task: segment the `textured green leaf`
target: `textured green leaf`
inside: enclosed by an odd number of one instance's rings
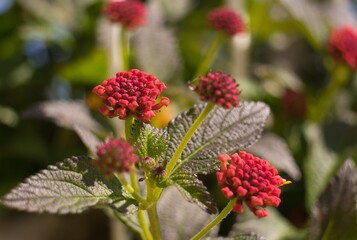
[[[172,182],[182,194],[187,201],[197,204],[200,207],[207,212],[212,214],[217,212],[217,208],[215,203],[213,199],[205,186],[202,181],[198,179],[198,177],[194,174],[182,172],[176,174],[171,177]]]
[[[159,218],[161,229],[162,239],[175,240],[191,239],[195,235],[217,216],[215,215],[209,214],[201,210],[201,208],[194,204],[185,201],[179,191],[174,187],[167,187],[164,191],[158,203],[158,210]],[[220,226],[216,226],[209,232],[207,236],[216,236]],[[189,219],[189,224],[186,223]]]
[[[190,160],[181,165],[182,170],[200,174],[208,174],[219,170],[219,162],[216,157],[222,153],[232,153],[242,148],[246,148],[256,142],[260,135],[270,111],[266,104],[259,102],[243,102],[236,108],[228,110],[219,107],[215,108],[209,113],[207,117],[191,138],[182,154],[181,159],[183,161]],[[169,135],[168,149],[166,152],[164,159],[169,160],[175,151],[181,140],[197,117],[206,105],[204,103],[193,107],[188,111],[180,115],[170,122],[166,129]]]
[[[332,152],[328,150],[324,143],[320,126],[312,123],[308,123],[304,128],[304,132],[309,148],[306,159],[304,164],[306,188],[307,195],[306,196],[306,203],[308,208],[311,208],[314,203],[326,187],[328,183],[329,179],[332,175],[335,168],[337,164],[337,158]]]
[[[132,136],[134,144],[137,148],[137,151],[140,156],[145,157],[149,156],[157,160],[167,148],[167,135],[165,131],[161,129],[159,129],[147,124],[145,124],[139,121],[135,121],[133,125],[132,132]]]
[[[105,179],[97,170],[91,159],[86,157],[71,157],[55,165],[51,165],[46,169],[28,178],[1,199],[1,203],[6,206],[31,212],[44,212],[64,214],[69,213],[79,213],[89,208],[106,206],[117,209],[119,211],[126,211],[135,210],[135,206],[131,205],[132,200],[128,194],[123,192],[119,181],[115,179]]]
[[[312,215],[309,232],[309,239],[314,240],[323,239],[327,240],[340,239],[357,239],[357,211],[356,207],[357,195],[357,170],[353,161],[351,160],[347,160],[329,184],[326,190],[321,195],[312,209]]]

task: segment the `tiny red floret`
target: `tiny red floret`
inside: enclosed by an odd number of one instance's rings
[[[110,21],[118,23],[131,30],[133,30],[138,27],[146,24],[146,6],[142,2],[134,0],[126,0],[122,1],[110,1],[104,9],[104,13],[106,14]]]
[[[271,206],[277,207],[280,203],[280,190],[278,187],[283,185],[288,182],[278,175],[278,171],[265,160],[243,151],[241,151],[232,155],[225,154],[221,154],[217,157],[221,162],[221,171],[216,173],[218,182],[225,197],[229,199],[237,198],[235,205],[233,207],[233,211],[239,213],[244,212],[243,203],[244,201],[251,211],[259,218],[266,217],[268,213],[264,207]]]
[[[240,15],[237,14],[237,13],[230,9],[226,7],[222,7],[217,9],[216,9],[209,13],[208,18],[209,21],[212,26],[218,30],[223,32],[231,36],[244,31],[245,29],[243,21]]]
[[[96,163],[99,169],[104,172],[106,176],[111,176],[115,173],[119,173],[128,172],[132,171],[132,163],[136,163],[139,159],[135,152],[134,148],[124,139],[110,139],[105,143],[97,147],[97,158]]]
[[[340,29],[334,29],[330,37],[327,48],[330,53],[337,61],[341,61],[348,65],[352,70],[357,70],[357,29],[353,28],[349,26],[345,26]]]
[[[198,84],[194,87],[194,91],[196,91],[200,96],[201,100],[206,102],[210,101],[224,108],[229,109],[238,106],[239,100],[238,96],[240,92],[237,88],[237,84],[234,79],[227,74],[220,72],[210,72],[204,77],[198,77]]]
[[[164,106],[168,106],[169,102],[169,98],[163,97],[157,104],[156,102],[161,92],[165,90],[166,88],[165,84],[161,82],[154,76],[138,70],[137,69],[133,69],[128,72],[118,72],[114,78],[110,78],[106,80],[100,85],[94,87],[93,92],[100,96],[104,104],[99,109],[104,116],[111,117],[115,117],[117,116],[121,119],[127,119],[130,115],[134,115],[139,120],[148,124],[151,118],[155,116],[155,111],[157,111]]]

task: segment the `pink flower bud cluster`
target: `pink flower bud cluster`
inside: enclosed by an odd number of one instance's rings
[[[221,7],[221,8],[216,9],[209,13],[208,19],[210,24],[215,28],[218,30],[223,32],[231,36],[244,31],[245,29],[243,21],[240,15],[239,15],[235,12],[232,10],[225,7]]]
[[[328,43],[328,50],[333,57],[338,61],[342,61],[346,63],[352,70],[357,70],[357,30],[349,26],[345,26],[344,28],[338,29],[333,30]]]
[[[238,106],[239,100],[238,96],[240,92],[238,91],[236,83],[234,79],[227,74],[220,72],[209,72],[206,77],[199,77],[198,81],[198,85],[194,87],[194,91],[195,91],[199,94],[202,101],[210,101],[224,108],[229,109]]]
[[[132,164],[137,162],[139,160],[138,156],[134,153],[134,149],[126,140],[122,139],[111,139],[104,144],[97,147],[97,159],[96,163],[99,169],[104,172],[106,176],[111,176],[115,173],[119,173],[128,172],[132,171]]]
[[[216,173],[218,182],[225,197],[229,199],[238,198],[233,208],[233,211],[239,213],[244,212],[243,203],[244,201],[251,211],[259,218],[267,216],[268,214],[264,208],[267,206],[272,206],[277,207],[280,203],[280,196],[281,190],[277,187],[284,184],[285,180],[278,175],[278,171],[265,160],[261,159],[243,151],[238,152],[230,156],[226,154],[219,155],[218,158],[221,162],[221,171]]]
[[[130,0],[125,0],[123,1],[110,1],[104,9],[104,13],[106,14],[110,21],[118,23],[131,30],[133,30],[140,26],[146,24],[146,8],[144,4],[139,1],[134,0],[128,1]]]
[[[155,111],[159,110],[162,106],[168,106],[169,102],[169,98],[162,97],[160,102],[156,103],[156,101],[162,91],[166,89],[165,84],[161,82],[154,76],[145,73],[136,69],[133,69],[128,72],[118,72],[114,78],[110,78],[106,80],[100,85],[94,87],[93,92],[100,96],[104,104],[99,109],[104,116],[111,117],[115,117],[117,116],[121,119],[127,119],[130,114],[134,115],[137,119],[146,123],[150,121],[151,118],[155,116]]]

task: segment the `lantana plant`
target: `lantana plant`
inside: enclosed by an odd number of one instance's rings
[[[45,212],[61,214],[80,213],[91,208],[103,208],[115,216],[145,240],[162,239],[162,227],[157,209],[164,191],[171,186],[176,187],[188,202],[198,205],[204,211],[215,216],[210,223],[192,235],[191,239],[201,239],[217,225],[232,211],[239,214],[248,209],[259,218],[268,217],[267,207],[280,205],[280,186],[289,183],[279,175],[277,169],[264,160],[249,153],[249,147],[259,139],[269,112],[269,107],[262,102],[241,101],[236,80],[224,72],[207,70],[214,55],[211,51],[206,62],[201,66],[195,79],[187,86],[197,93],[202,102],[196,104],[170,121],[166,128],[155,128],[150,123],[153,117],[163,108],[169,106],[170,100],[161,94],[166,90],[166,85],[154,76],[137,69],[127,69],[128,60],[124,62],[123,70],[94,87],[93,92],[102,100],[99,110],[105,118],[118,118],[125,122],[125,138],[117,138],[111,135],[101,141],[78,124],[72,126],[90,147],[93,157],[73,156],[28,178],[1,199],[2,205],[31,212]],[[104,10],[112,21],[121,23],[124,28],[131,30],[145,22],[139,15],[145,12],[143,4],[136,1],[122,1],[109,4]],[[241,18],[232,11],[224,8],[213,11],[208,18],[211,24],[224,34],[231,36],[244,30]],[[221,189],[222,194],[228,201],[227,206],[219,213],[215,201],[198,175],[216,174],[217,184]]]

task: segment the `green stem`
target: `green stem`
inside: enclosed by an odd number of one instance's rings
[[[167,165],[165,171],[166,169],[166,177],[167,179],[170,175],[177,162],[185,148],[187,144],[196,130],[206,117],[210,111],[214,108],[215,104],[211,102],[209,102],[194,122],[186,134],[177,148],[173,156]]]
[[[127,181],[123,175],[121,174],[115,174],[115,175],[119,180],[124,188],[134,197],[134,199],[138,201],[142,206],[144,208],[148,207],[150,205],[147,201],[147,200],[140,196],[134,189]]]
[[[198,240],[202,238],[205,235],[215,226],[220,223],[223,219],[227,217],[227,215],[231,212],[236,201],[236,198],[230,200],[226,206],[217,217],[212,220],[209,224],[193,237],[192,236],[191,240]]]
[[[121,221],[128,227],[133,231],[138,233],[140,235],[141,239],[145,239],[145,236],[142,227],[140,226],[135,222],[134,222],[130,219],[125,217],[118,212],[119,211],[114,210],[113,212],[115,217]]]
[[[141,236],[145,238],[142,239],[149,240],[153,240],[153,237],[147,224],[146,221],[145,217],[144,212],[143,210],[138,210],[137,214],[139,223],[142,228],[143,234],[145,236]]]
[[[205,75],[206,74],[214,59],[217,53],[219,48],[223,42],[226,38],[226,36],[222,33],[218,33],[217,35],[211,44],[204,58],[201,62],[200,66],[199,66],[197,71],[194,77],[197,77],[201,75]]]
[[[125,136],[127,141],[129,141],[131,137],[132,126],[134,121],[134,117],[135,116],[131,115],[125,120]]]
[[[160,240],[161,238],[160,228],[157,211],[156,204],[158,203],[154,202],[147,210],[148,214],[151,225],[151,231],[155,240]]]
[[[315,104],[309,104],[313,107],[309,110],[309,119],[310,119],[316,122],[321,122],[325,117],[329,110],[338,91],[346,84],[348,80],[349,70],[346,66],[342,65],[337,65],[333,72],[332,76],[329,82],[329,83],[322,93],[318,98],[318,102]]]
[[[127,30],[124,28],[122,28],[121,33],[121,43],[122,59],[122,63],[123,71],[128,71],[130,67],[129,64],[129,43],[127,34]]]

